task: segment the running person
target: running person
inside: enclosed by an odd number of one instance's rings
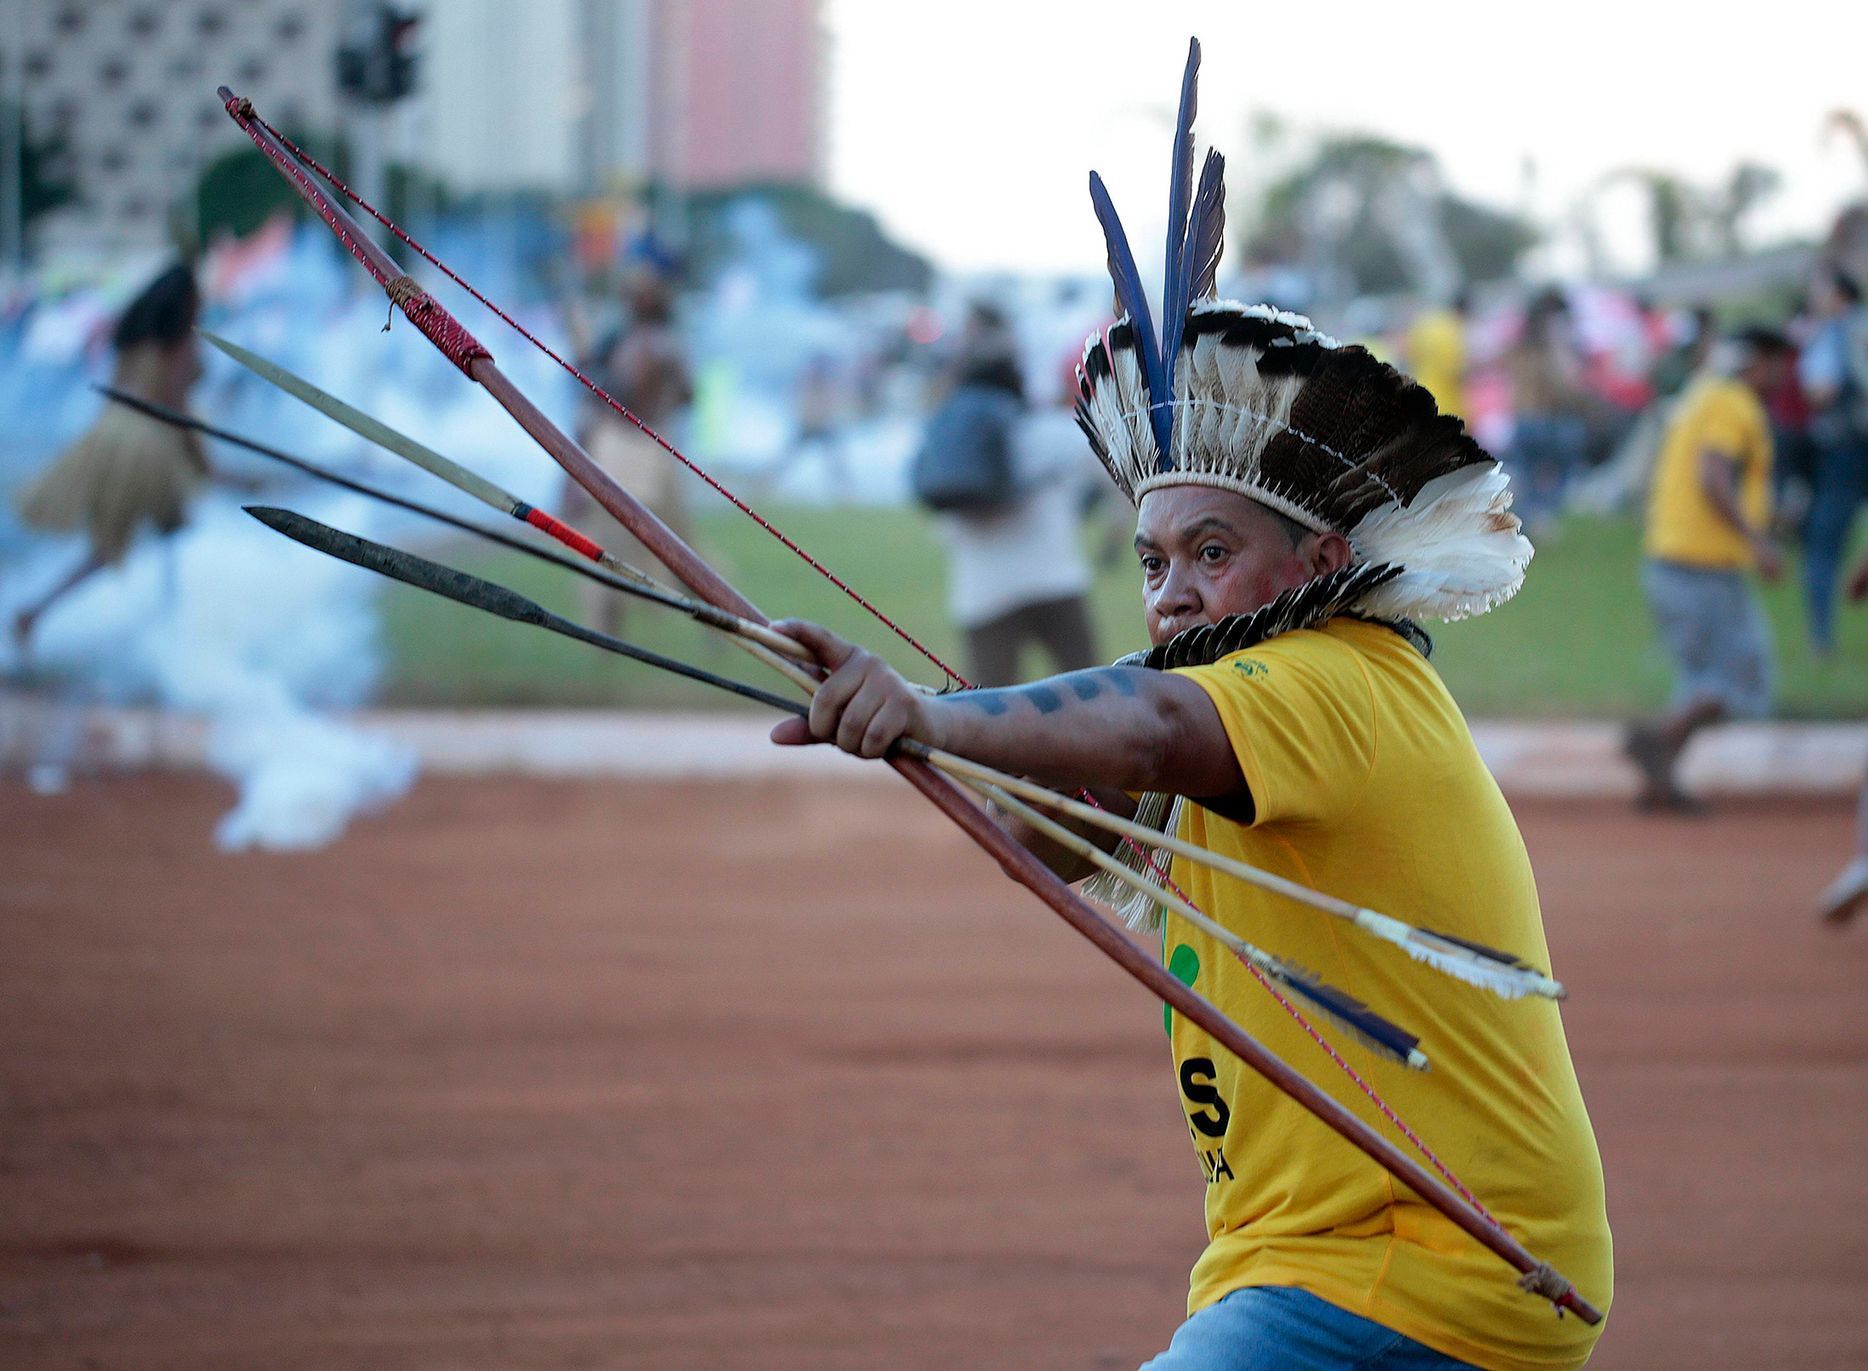
[[[1197,299],[1186,313],[1164,446],[1152,421],[1141,329],[1126,317],[1086,347],[1079,415],[1099,459],[1138,509],[1136,538],[1150,651],[1142,663],[1070,673],[1018,687],[929,697],[875,656],[803,621],[783,624],[830,671],[805,719],[780,723],[774,742],[825,742],[873,758],[907,737],[1066,787],[1091,786],[1124,811],[1170,796],[1179,836],[1334,895],[1462,937],[1548,959],[1534,879],[1521,836],[1412,620],[1480,614],[1515,593],[1529,557],[1500,469],[1422,389],[1369,355],[1270,309]],[[1581,1366],[1599,1330],[1551,1313],[1516,1289],[1479,1245],[1189,1023],[1169,1015],[1174,1077],[1204,1180],[1208,1246],[1193,1270],[1187,1320],[1153,1371],[1475,1366],[1520,1371]],[[1606,1307],[1613,1275],[1600,1160],[1554,1002],[1504,1001],[1438,979],[1306,910],[1176,857],[1171,877],[1208,914],[1426,1032],[1438,1066],[1430,1076],[1388,1071],[1359,1047],[1343,1053],[1406,1116],[1427,1122],[1427,1140],[1500,1222]],[[1170,915],[1161,933],[1165,964],[1249,1033],[1289,1060],[1316,1062],[1316,1047],[1225,949]],[[1326,1071],[1322,1086],[1378,1128],[1387,1126],[1352,1086]],[[1079,861],[1033,840],[1029,845],[1069,879],[1088,874]]]
[[[1636,804],[1643,809],[1696,812],[1701,806],[1676,783],[1675,768],[1694,734],[1725,719],[1762,717],[1772,709],[1773,677],[1768,621],[1749,574],[1775,579],[1781,572],[1781,557],[1770,537],[1772,438],[1762,399],[1788,372],[1791,348],[1781,333],[1753,327],[1732,341],[1716,369],[1689,387],[1671,416],[1653,477],[1648,508],[1643,586],[1674,669],[1674,690],[1665,714],[1629,727],[1622,748],[1642,775]]]
[[[82,532],[87,540],[85,555],[65,578],[15,616],[12,634],[23,653],[38,622],[52,606],[97,572],[122,561],[139,532],[146,527],[165,537],[184,527],[192,500],[213,473],[198,435],[119,404],[109,403],[87,431],[15,497],[16,512],[25,525],[49,532]],[[178,264],[164,271],[124,310],[111,335],[116,356],[112,386],[175,411],[185,409],[190,391],[202,373],[194,332],[201,301],[195,277],[187,266]]]

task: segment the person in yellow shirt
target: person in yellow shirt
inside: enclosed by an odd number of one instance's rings
[[[1772,706],[1771,646],[1764,613],[1748,577],[1754,571],[1770,580],[1781,574],[1781,558],[1770,539],[1772,439],[1761,397],[1785,379],[1793,357],[1789,342],[1776,330],[1752,327],[1726,344],[1724,358],[1682,396],[1668,424],[1650,487],[1645,542],[1644,591],[1674,669],[1675,685],[1667,711],[1657,719],[1635,723],[1624,736],[1624,751],[1641,773],[1640,808],[1693,812],[1700,807],[1677,784],[1675,767],[1694,733],[1726,718],[1763,716]]]
[[[1431,306],[1422,310],[1411,322],[1404,341],[1405,362],[1416,380],[1434,396],[1441,414],[1462,415],[1466,413],[1465,384],[1467,365],[1466,325],[1470,310],[1470,295],[1462,288],[1447,307]]]
[[[1293,314],[1211,299],[1211,269],[1183,296],[1165,292],[1168,339],[1158,347],[1111,208],[1100,203],[1124,317],[1087,342],[1079,375],[1079,419],[1098,458],[1137,511],[1135,540],[1149,650],[1117,664],[1006,688],[931,695],[912,687],[880,658],[808,622],[781,623],[827,670],[807,717],[778,724],[775,743],[827,743],[872,758],[911,738],[1067,788],[1092,787],[1111,809],[1163,818],[1185,839],[1403,919],[1429,919],[1455,936],[1547,960],[1535,881],[1518,829],[1440,678],[1417,620],[1481,614],[1516,593],[1530,557],[1501,468],[1425,390],[1359,347],[1341,345]],[[1582,1366],[1600,1331],[1524,1295],[1472,1239],[1179,1016],[1168,1016],[1173,1082],[1204,1185],[1207,1244],[1192,1273],[1186,1321],[1148,1371],[1419,1371],[1458,1366],[1534,1371]],[[1209,916],[1422,1029],[1438,1066],[1417,1076],[1354,1044],[1338,1051],[1391,1101],[1498,1220],[1606,1309],[1612,1298],[1612,1253],[1601,1161],[1553,1001],[1503,1000],[1437,978],[1387,947],[1367,946],[1312,912],[1177,857],[1170,876]],[[1312,1041],[1223,946],[1171,914],[1158,924],[1166,967],[1291,1063],[1322,1063]],[[1006,818],[1008,827],[1068,879],[1088,875],[1089,864]],[[1373,1123],[1373,1103],[1331,1068],[1317,1084]],[[1186,238],[1220,241],[1195,208]]]

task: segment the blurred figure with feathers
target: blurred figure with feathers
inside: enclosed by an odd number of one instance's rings
[[[16,510],[23,524],[46,532],[84,532],[89,546],[80,563],[39,600],[17,612],[12,631],[21,654],[27,650],[36,625],[51,607],[96,573],[123,560],[138,533],[146,527],[166,537],[186,523],[189,503],[213,473],[198,435],[119,404],[108,403],[95,421],[49,468],[15,495]],[[116,356],[111,385],[170,409],[183,410],[202,371],[194,329],[201,302],[194,272],[179,262],[162,272],[123,310],[110,339]]]

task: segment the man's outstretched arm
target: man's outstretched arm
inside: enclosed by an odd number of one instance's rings
[[[808,720],[788,719],[773,729],[773,741],[786,744],[830,742],[858,756],[881,757],[906,736],[994,767],[1059,785],[1161,791],[1238,805],[1246,799],[1246,784],[1217,710],[1201,688],[1180,676],[1138,668],[1106,667],[1071,673],[1015,687],[930,696],[913,688],[884,661],[813,624],[793,620],[774,625],[808,647],[830,674],[817,691]]]

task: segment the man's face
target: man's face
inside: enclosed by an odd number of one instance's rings
[[[1294,544],[1289,523],[1243,495],[1217,488],[1189,485],[1160,488],[1145,495],[1139,507],[1135,546],[1144,576],[1144,606],[1151,643],[1162,644],[1183,630],[1259,609],[1286,591],[1346,564],[1350,548],[1340,535],[1302,532]]]
[[[1742,374],[1752,389],[1761,397],[1770,396],[1788,381],[1792,369],[1790,354],[1782,352],[1766,352],[1754,358],[1745,368]]]

